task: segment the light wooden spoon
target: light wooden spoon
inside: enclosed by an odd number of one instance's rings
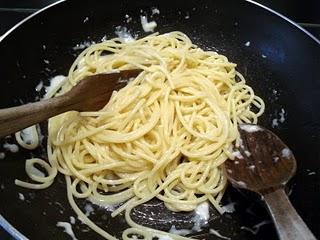
[[[45,100],[20,106],[0,110],[0,138],[45,120],[56,115],[72,110],[79,111],[93,111],[101,109],[109,100],[113,91],[125,86],[125,82],[119,82],[118,79],[128,79],[136,76],[142,71],[136,69],[134,70],[127,70],[114,73],[108,73],[98,74],[86,77],[83,79],[74,87],[68,92],[60,96]]]
[[[229,181],[237,188],[247,189],[260,194],[266,203],[269,211],[277,230],[280,240],[316,240],[314,236],[291,204],[284,190],[286,184],[296,172],[296,161],[290,149],[282,142],[280,138],[270,131],[260,126],[248,124],[241,124],[239,128],[242,144],[235,156],[235,160],[230,160],[226,161],[225,165]]]

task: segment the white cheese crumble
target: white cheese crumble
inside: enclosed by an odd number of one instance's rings
[[[291,152],[290,149],[286,148],[284,148],[284,150],[283,148],[281,152],[282,156],[282,157],[287,158],[289,158],[291,156]]]
[[[199,204],[195,210],[195,215],[192,220],[193,220],[194,224],[193,228],[191,229],[197,232],[201,231],[201,227],[207,224],[209,219],[209,204],[206,202],[202,202],[204,203]]]
[[[126,27],[118,26],[117,25],[115,33],[121,41],[126,42],[124,43],[133,42],[135,40]]]
[[[24,201],[25,199],[24,195],[22,193],[18,193],[19,197],[20,200]]]
[[[251,154],[249,151],[245,150],[245,153],[248,158],[249,156],[250,158]]]
[[[160,15],[158,14],[160,14],[160,10],[158,8],[154,7],[153,9],[152,7],[152,16],[156,14]]]
[[[56,226],[59,227],[60,227],[64,228],[64,232],[68,234],[72,239],[73,240],[77,240],[77,238],[76,238],[72,229],[72,227],[70,223],[66,222],[57,222]]]
[[[241,159],[243,159],[243,157],[239,151],[236,151],[231,154],[236,158]]]
[[[77,44],[73,47],[71,48],[74,50],[81,50],[86,48],[93,44],[95,44],[95,41],[84,41],[82,42]]]
[[[89,21],[89,17],[86,17],[83,21],[83,23],[85,23]]]
[[[240,187],[245,188],[247,187],[246,183],[245,183],[242,181],[238,181],[236,182]]]
[[[90,216],[91,214],[94,210],[92,206],[93,205],[87,204],[85,206],[85,214],[86,216]]]
[[[66,80],[67,78],[65,76],[61,75],[58,75],[50,79],[50,85],[45,87],[46,94],[44,95],[44,99],[46,99],[50,98],[59,90]]]
[[[232,213],[235,211],[235,206],[236,202],[232,202],[226,205],[222,206],[222,209],[225,211],[223,212]]]
[[[255,165],[250,165],[248,168],[253,171],[255,169]]]
[[[3,148],[10,152],[15,153],[19,151],[19,147],[15,144],[5,143],[3,144]]]
[[[141,23],[142,27],[145,32],[153,32],[156,27],[157,27],[157,23],[154,21],[148,22],[148,20],[146,16],[140,16]]]
[[[231,240],[231,238],[221,235],[217,230],[211,229],[210,228],[209,233],[214,235],[221,239],[230,240]]]
[[[71,224],[75,224],[75,218],[72,216],[70,216],[70,222]]]
[[[40,81],[35,88],[36,91],[39,92],[40,92],[43,87],[43,83],[44,82]]]

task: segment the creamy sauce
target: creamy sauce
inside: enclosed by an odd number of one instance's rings
[[[59,222],[55,225],[58,227],[60,227],[64,228],[64,232],[66,232],[72,239],[73,240],[77,240],[77,238],[76,238],[72,229],[72,225],[71,227],[70,223],[66,222]]]
[[[264,220],[266,221],[262,221],[262,222],[255,225],[251,228],[250,227],[242,226],[240,229],[248,231],[255,235],[259,232],[260,228],[265,225],[270,223],[270,221]]]
[[[98,206],[103,208],[108,211],[113,212],[116,208],[118,205],[115,204],[115,205],[104,203],[106,202],[100,201],[98,200],[90,196],[89,196],[87,200],[88,200],[92,203]]]
[[[173,240],[170,236],[166,235],[156,235],[156,237],[160,240]]]
[[[202,230],[201,228],[207,224],[209,219],[209,204],[206,202],[199,204],[197,208],[195,210],[195,214],[192,220],[194,223],[194,225],[192,229],[193,230],[197,232],[201,231]]]
[[[46,94],[44,95],[44,99],[47,99],[53,96],[61,87],[65,82],[68,79],[64,76],[62,75],[58,75],[50,79],[50,85],[45,87]]]
[[[260,126],[254,125],[240,125],[240,129],[244,130],[245,131],[250,133],[264,130],[259,127]]]
[[[173,225],[170,230],[169,233],[175,234],[177,235],[184,236],[192,233],[192,231],[188,229],[176,229],[175,225]]]
[[[86,48],[93,44],[95,44],[95,42],[93,41],[84,41],[80,43],[75,45],[72,49],[75,50],[81,50]]]
[[[209,233],[214,235],[218,237],[219,238],[229,240],[232,238],[226,237],[220,234],[217,230],[211,229],[210,228]]]

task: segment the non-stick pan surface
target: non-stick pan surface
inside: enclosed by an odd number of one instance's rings
[[[49,78],[59,74],[66,75],[70,66],[81,49],[73,48],[78,44],[94,41],[99,42],[104,36],[108,38],[115,37],[116,26],[126,26],[134,36],[145,36],[140,23],[140,15],[145,14],[159,24],[156,30],[162,33],[179,30],[187,34],[197,44],[206,49],[216,50],[238,64],[238,70],[243,73],[250,85],[266,101],[266,111],[260,123],[266,127],[273,129],[292,149],[298,161],[298,173],[292,182],[290,198],[297,210],[317,237],[320,237],[320,130],[319,126],[320,122],[320,46],[319,42],[290,22],[270,11],[252,2],[225,0],[170,1],[142,0],[138,1],[120,0],[64,1],[43,11],[23,23],[4,38],[0,44],[0,107],[7,107],[34,101],[44,93],[36,93],[35,88],[40,81],[47,83]],[[24,168],[25,159],[34,156],[46,158],[45,138],[42,143],[42,147],[30,152],[21,148],[18,153],[5,152],[6,157],[0,161],[0,214],[29,239],[69,239],[69,236],[56,226],[58,221],[70,222],[70,216],[75,216],[67,201],[64,179],[61,175],[50,188],[38,191],[23,189],[14,185],[14,178],[28,180]],[[218,230],[220,234],[233,239],[277,239],[273,225],[267,222],[256,234],[244,229],[265,221],[270,221],[267,212],[258,201],[252,202],[252,196],[229,187],[223,200],[225,204],[235,201],[235,212],[220,216],[211,208],[210,226],[204,231],[196,234],[201,239],[219,239],[214,235],[208,235],[208,228]],[[134,219],[149,226],[167,230],[173,225],[185,228],[191,227],[190,214],[173,214],[168,211],[156,200],[134,210]],[[123,216],[111,219],[109,210],[93,206],[95,211],[89,216],[98,224],[119,238],[126,225]],[[73,228],[77,239],[99,239],[101,238],[78,220]],[[3,152],[2,142],[14,142],[13,138],[1,139],[0,152]],[[151,15],[153,6],[160,10],[160,15]],[[77,201],[83,210],[86,201]],[[126,13],[133,20],[127,23]],[[22,193],[25,199],[21,200],[18,193]],[[152,211],[154,220],[149,220]],[[43,123],[42,133],[46,131]]]

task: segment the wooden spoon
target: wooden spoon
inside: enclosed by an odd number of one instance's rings
[[[127,70],[114,73],[108,73],[98,74],[86,77],[83,79],[74,87],[68,92],[60,96],[45,100],[20,106],[0,110],[0,138],[45,120],[56,115],[72,110],[79,111],[93,111],[101,109],[109,100],[113,91],[125,86],[125,82],[119,82],[118,79],[128,79],[132,77],[136,77],[141,71],[136,69],[134,70]]]
[[[294,208],[291,204],[284,190],[286,184],[296,172],[296,161],[290,149],[282,142],[280,138],[270,131],[260,126],[248,124],[240,124],[239,129],[242,143],[235,155],[235,160],[228,160],[225,164],[228,178],[234,187],[250,190],[261,195],[266,203],[274,223],[276,226],[280,240],[311,240],[316,239]]]

